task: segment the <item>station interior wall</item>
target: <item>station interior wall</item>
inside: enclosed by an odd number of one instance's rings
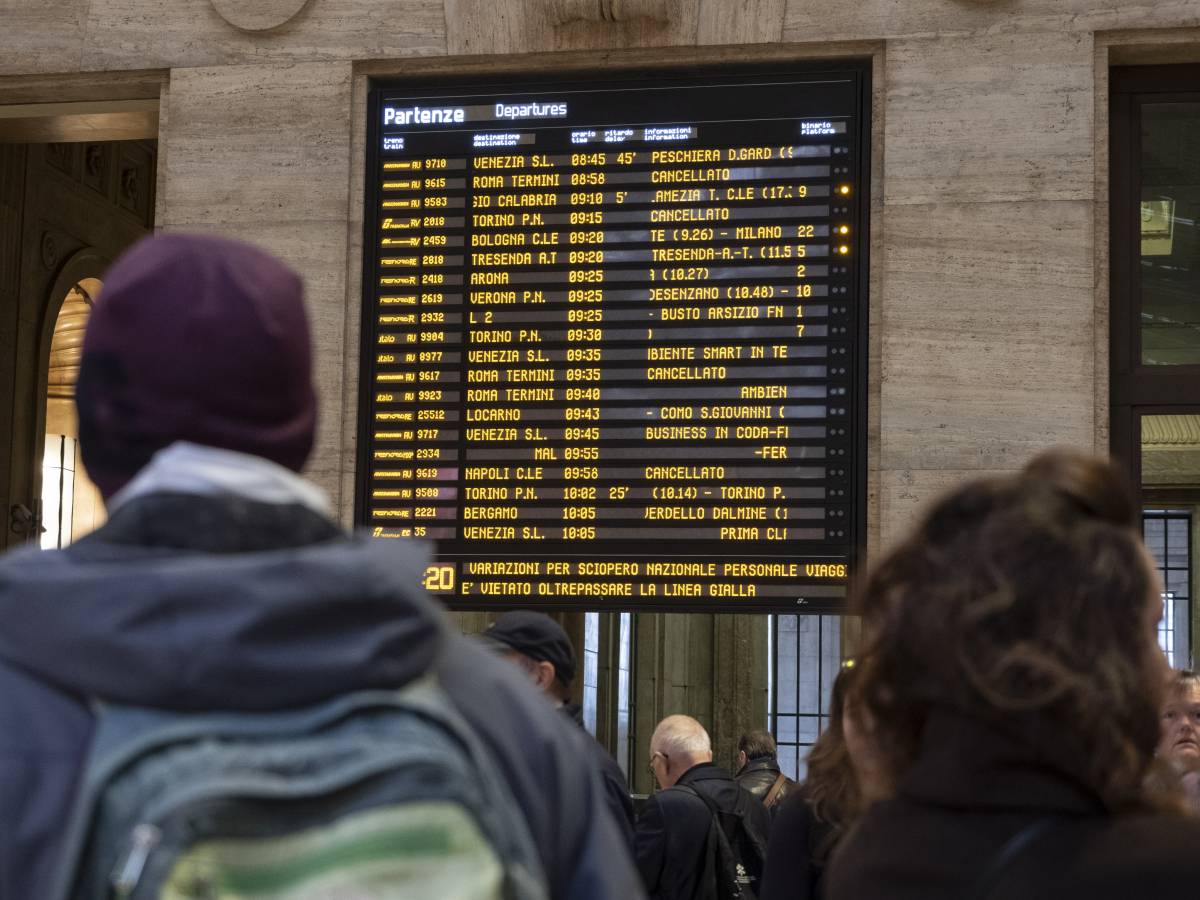
[[[159,154],[155,226],[168,231],[217,231],[254,241],[286,259],[305,276],[317,350],[316,378],[323,410],[309,476],[330,492],[347,525],[353,519],[366,94],[368,78],[507,77],[515,73],[611,73],[633,68],[856,57],[874,60],[870,333],[869,542],[871,553],[895,538],[928,499],[965,477],[1014,471],[1039,449],[1062,444],[1103,452],[1108,448],[1107,81],[1111,64],[1200,60],[1200,0],[680,0],[263,0],[256,23],[229,24],[227,0],[17,0],[0,8],[0,105],[157,99]],[[633,769],[641,771],[648,731],[661,713],[691,710],[721,724],[718,757],[728,762],[738,730],[763,721],[765,624],[760,617],[642,617],[639,677],[656,679],[639,694]]]

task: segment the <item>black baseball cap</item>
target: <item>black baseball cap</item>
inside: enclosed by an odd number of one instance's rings
[[[574,649],[566,633],[558,623],[543,613],[525,610],[505,612],[483,632],[482,637],[499,649],[505,649],[517,652],[537,661],[547,661],[554,665],[557,678],[567,686],[572,682],[576,669],[576,658]]]

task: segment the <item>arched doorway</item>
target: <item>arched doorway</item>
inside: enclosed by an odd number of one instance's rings
[[[65,378],[73,379],[69,357],[78,351],[88,299],[98,287],[87,279],[102,279],[110,262],[152,229],[157,146],[150,140],[93,140],[82,134],[79,139],[50,144],[0,143],[0,548],[34,542],[57,547],[83,531],[89,518],[86,495],[75,492],[73,400],[65,395]],[[45,506],[51,498],[58,506]]]
[[[92,306],[99,295],[103,283],[96,277],[86,277],[72,285],[62,302],[51,338],[46,391],[45,438],[42,471],[42,531],[40,541],[44,549],[61,548],[99,526],[105,520],[105,510],[99,491],[86,475],[78,454],[78,424],[74,399],[84,334]]]

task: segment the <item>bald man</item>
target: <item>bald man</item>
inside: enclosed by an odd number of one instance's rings
[[[713,893],[716,885],[700,885],[706,874],[714,880],[723,876],[715,840],[710,847],[710,831],[715,823],[723,827],[735,856],[742,864],[751,889],[756,893],[771,819],[765,807],[722,769],[714,765],[710,737],[701,724],[691,717],[676,714],[661,721],[651,736],[649,766],[662,790],[648,798],[636,826],[635,842],[638,867],[652,900],[685,900]],[[705,868],[710,854],[714,856],[714,865]]]

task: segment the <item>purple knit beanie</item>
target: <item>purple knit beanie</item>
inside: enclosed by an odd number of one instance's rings
[[[280,261],[249,244],[212,236],[164,234],[143,239],[111,266],[87,325],[76,391],[82,461],[106,500],[128,482],[157,451],[179,440],[258,455],[299,472],[312,449],[317,405],[312,384],[310,339],[300,276]]]

